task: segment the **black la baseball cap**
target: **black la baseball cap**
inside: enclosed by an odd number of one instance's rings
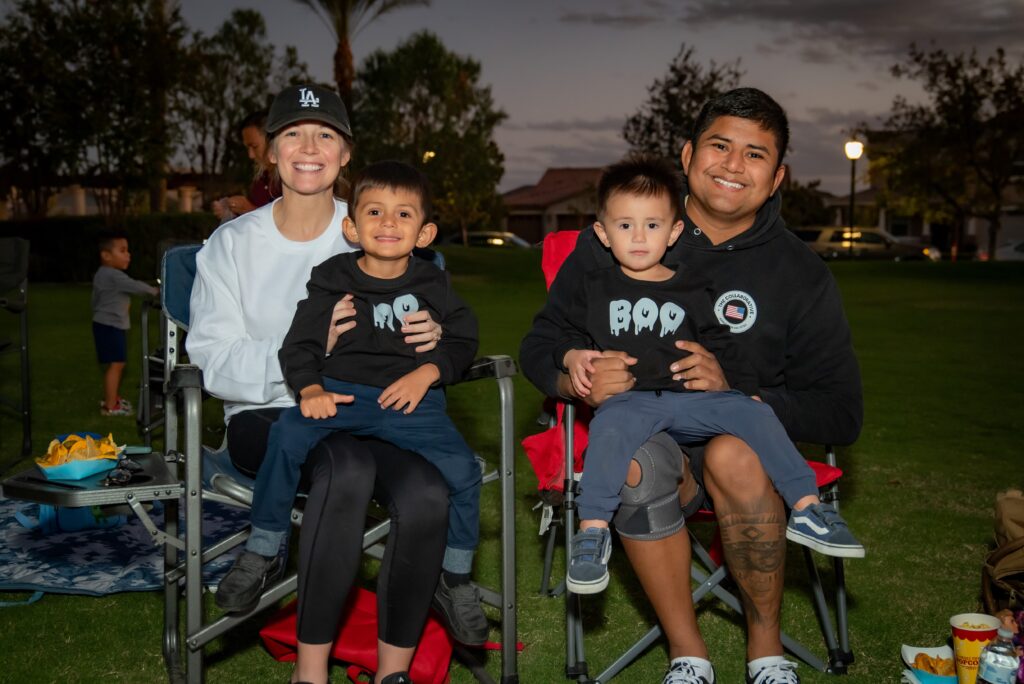
[[[310,120],[322,122],[350,137],[352,136],[350,122],[345,106],[338,94],[331,90],[317,85],[308,84],[289,87],[281,91],[275,98],[270,108],[265,127],[267,133],[272,134],[284,127],[297,122]]]

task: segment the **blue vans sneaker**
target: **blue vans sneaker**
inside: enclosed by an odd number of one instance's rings
[[[864,548],[851,532],[843,519],[830,504],[819,503],[810,505],[799,511],[795,510],[791,512],[786,531],[786,538],[830,556],[848,558],[863,558],[865,554]]]
[[[669,669],[664,678],[662,684],[716,684],[715,672],[710,662],[705,659],[693,657],[680,657],[672,660]]]
[[[569,565],[566,582],[569,590],[577,594],[591,594],[603,591],[609,583],[608,563],[611,553],[611,538],[609,529],[595,527],[577,533],[573,538]]]

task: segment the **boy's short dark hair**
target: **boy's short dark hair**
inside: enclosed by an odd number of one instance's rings
[[[107,229],[99,232],[97,236],[97,246],[99,252],[110,251],[113,247],[115,241],[121,239],[127,240],[128,236],[125,231],[113,229]]]
[[[598,211],[602,221],[609,198],[616,193],[623,193],[648,197],[666,194],[669,200],[674,221],[680,217],[680,204],[681,186],[679,174],[672,164],[666,160],[650,154],[631,154],[621,161],[606,167],[598,183]]]
[[[744,87],[731,90],[710,100],[704,104],[695,120],[691,143],[696,145],[700,137],[719,117],[730,116],[750,120],[759,124],[761,128],[773,134],[775,138],[778,151],[777,167],[781,165],[788,147],[789,133],[788,118],[783,108],[771,97],[759,89],[748,87]]]
[[[262,135],[266,135],[265,130],[268,113],[266,109],[249,113],[238,125],[236,130],[240,136],[246,128],[253,127],[257,128]]]
[[[360,196],[367,189],[403,190],[417,194],[420,198],[422,212],[425,223],[431,217],[431,195],[429,181],[423,173],[409,164],[393,160],[387,160],[374,163],[364,168],[358,175],[353,185],[352,198],[349,204],[349,216],[354,219]]]

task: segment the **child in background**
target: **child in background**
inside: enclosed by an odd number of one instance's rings
[[[677,240],[684,227],[679,199],[680,185],[673,167],[654,157],[636,156],[607,168],[598,185],[599,220],[593,225],[597,237],[615,256],[616,266],[589,272],[568,313],[563,336],[556,347],[555,360],[568,373],[579,397],[589,395],[591,362],[603,350],[624,351],[638,360],[632,371],[637,380],[632,390],[612,396],[599,406],[589,427],[589,440],[578,500],[580,531],[574,538],[566,584],[575,593],[597,593],[608,585],[607,565],[611,551],[609,524],[619,505],[619,498],[633,454],[653,436],[663,431],[680,443],[697,443],[725,433],[741,438],[757,453],[770,479],[792,512],[786,538],[831,556],[862,557],[865,551],[833,507],[819,501],[814,473],[794,447],[770,406],[757,400],[757,377],[741,357],[729,329],[715,317],[709,285],[697,273],[672,270],[661,263],[666,250]],[[717,359],[732,389],[718,392],[689,391],[673,378],[670,366],[679,356],[676,340],[689,339],[704,345]]]
[[[131,257],[126,236],[118,232],[105,232],[99,237],[98,246],[101,265],[94,276],[91,302],[93,314],[92,320],[93,334],[98,360],[101,365],[106,365],[103,382],[104,398],[100,403],[102,416],[123,416],[132,414],[132,405],[118,395],[127,355],[127,331],[130,327],[130,294],[158,295],[159,290],[141,281],[133,279],[124,273],[130,262]]]

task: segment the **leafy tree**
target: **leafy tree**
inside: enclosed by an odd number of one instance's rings
[[[266,108],[270,97],[285,86],[309,80],[308,69],[297,57],[294,47],[289,46],[279,55],[268,40],[265,21],[260,13],[252,10],[234,10],[227,20],[210,36],[195,34],[189,47],[187,66],[190,76],[178,96],[177,108],[184,134],[181,149],[193,167],[204,175],[204,187],[212,175],[223,175],[238,183],[252,177],[252,166],[238,140],[237,124],[250,113]]]
[[[76,75],[87,94],[80,102],[88,133],[83,151],[86,176],[94,187],[105,185],[114,192],[97,195],[98,203],[109,213],[118,215],[141,208],[133,203],[133,194],[146,190],[151,198],[150,208],[159,209],[161,200],[153,201],[162,191],[172,140],[178,135],[168,115],[168,97],[179,85],[182,43],[186,31],[177,6],[168,9],[160,0],[111,0],[103,3],[69,3],[78,34],[74,64]]]
[[[781,213],[787,224],[791,228],[819,225],[829,224],[829,212],[824,202],[825,193],[820,190],[820,180],[814,180],[802,185],[793,179],[782,191],[782,204]]]
[[[412,6],[429,6],[431,0],[295,0],[316,12],[334,35],[337,45],[334,55],[334,76],[340,96],[350,111],[353,100],[352,92],[355,75],[351,41],[362,28],[384,14],[403,7]]]
[[[136,192],[149,190],[152,205],[159,208],[168,157],[175,132],[168,118],[168,94],[177,87],[178,60],[184,29],[177,7],[168,8],[162,0],[112,0],[101,2],[22,0],[14,5],[0,34],[3,69],[0,78],[0,111],[4,111],[5,130],[0,135],[5,168],[16,177],[14,185],[23,189],[32,213],[42,216],[55,187],[72,178],[110,191],[96,194],[101,207],[107,213],[123,213],[132,203]]]
[[[980,217],[989,223],[988,243],[990,254],[994,254],[1008,190],[1020,184],[1020,164],[1024,157],[1024,65],[1008,63],[1002,48],[983,60],[975,52],[951,54],[941,49],[926,51],[912,45],[905,61],[892,67],[892,74],[920,82],[927,100],[917,105],[900,96],[895,99],[885,126],[886,133],[871,136],[872,169],[884,177],[890,203],[900,208],[923,213],[929,220],[950,221],[958,232],[967,217]],[[953,248],[958,246],[959,236],[954,237]]]
[[[707,68],[696,61],[693,48],[684,43],[676,57],[669,65],[668,71],[664,78],[655,80],[648,88],[648,99],[635,114],[628,118],[623,130],[623,136],[633,151],[647,152],[668,158],[679,158],[684,143],[690,138],[697,114],[706,101],[737,86],[743,73],[739,68],[740,60],[720,65],[712,61]]]
[[[492,137],[495,128],[507,115],[495,107],[489,87],[479,85],[480,65],[477,61],[449,52],[435,35],[422,31],[399,45],[393,52],[377,51],[367,57],[360,67],[355,94],[354,119],[357,165],[388,158],[403,159],[422,167],[432,184],[435,210],[442,223],[459,226],[464,242],[470,225],[489,225],[496,221],[501,204],[495,188],[503,173],[503,156]]]
[[[16,187],[31,216],[45,216],[49,200],[60,183],[60,177],[78,172],[80,167],[79,152],[85,136],[84,123],[76,99],[85,94],[68,63],[57,48],[74,36],[72,21],[67,12],[62,12],[52,3],[40,0],[21,2],[14,6],[0,27],[0,118],[0,164],[2,168],[2,186],[6,192]],[[15,202],[15,212],[21,204]]]

